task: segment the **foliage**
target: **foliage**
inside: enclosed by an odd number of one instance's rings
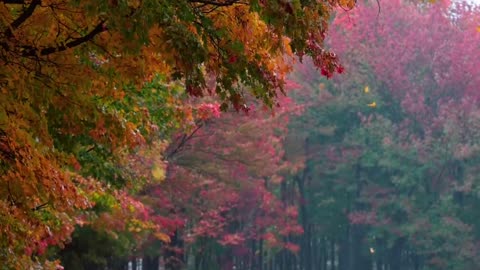
[[[169,163],[167,180],[150,188],[151,192],[146,197],[157,210],[160,216],[156,219],[165,228],[170,228],[170,238],[181,238],[183,242],[176,250],[183,254],[189,252],[204,269],[214,269],[235,263],[228,254],[245,254],[254,254],[257,250],[250,247],[252,243],[265,241],[265,250],[278,250],[289,249],[296,253],[297,246],[287,240],[289,236],[298,234],[302,231],[296,222],[298,213],[294,207],[288,207],[274,194],[289,171],[294,169],[294,165],[284,160],[282,146],[283,138],[288,120],[287,110],[296,110],[295,105],[290,105],[288,99],[281,99],[283,109],[277,111],[274,116],[268,114],[260,107],[256,109],[252,108],[248,114],[225,113],[218,118],[209,119],[205,126],[191,134],[188,141],[183,145],[184,136],[180,136],[173,143],[170,151],[175,151],[178,144],[183,146]],[[163,246],[167,252],[173,246]],[[285,213],[285,206],[290,210]],[[173,259],[166,256],[167,261]]]
[[[478,225],[474,218],[474,206],[477,201],[477,161],[478,81],[475,56],[479,54],[477,25],[480,14],[478,8],[463,3],[450,5],[446,2],[431,4],[418,4],[401,1],[390,1],[381,4],[381,13],[369,3],[361,5],[352,12],[337,14],[330,35],[330,45],[335,47],[346,70],[345,76],[328,82],[315,78],[309,66],[298,67],[297,82],[309,82],[303,85],[304,93],[297,98],[312,100],[313,93],[319,93],[321,98],[306,109],[306,113],[294,121],[296,129],[313,126],[317,128],[302,131],[308,136],[311,155],[307,155],[307,164],[312,181],[309,185],[311,193],[306,195],[310,202],[309,211],[320,228],[314,233],[339,239],[342,267],[348,267],[348,262],[370,268],[373,263],[394,269],[461,269],[478,267],[478,255],[476,251]],[[348,251],[348,245],[354,245],[356,252]],[[361,253],[370,248],[377,253]],[[327,216],[329,222],[323,222]]]
[[[100,217],[120,206],[129,195],[119,189],[130,188],[134,191],[142,190],[137,178],[143,183],[148,180],[141,175],[133,174],[123,167],[124,157],[146,143],[166,138],[178,129],[191,130],[197,125],[195,117],[204,118],[205,107],[189,100],[189,96],[216,95],[225,111],[231,104],[236,109],[247,109],[246,97],[251,95],[271,107],[275,105],[278,93],[284,91],[286,73],[290,70],[293,56],[310,55],[326,76],[341,70],[334,55],[324,49],[323,42],[332,10],[339,5],[352,7],[354,1],[241,1],[233,0],[211,1],[195,0],[169,1],[152,1],[1,0],[0,5],[0,150],[0,229],[4,237],[0,240],[0,258],[8,268],[26,269],[38,261],[47,246],[62,246],[68,242],[76,224],[95,221],[82,218],[97,203],[90,216]],[[159,163],[152,168],[154,178],[163,179],[163,165]],[[112,221],[127,213],[113,213]]]

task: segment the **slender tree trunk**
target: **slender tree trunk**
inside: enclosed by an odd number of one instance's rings
[[[414,254],[413,258],[413,262],[414,270],[418,270],[420,269],[420,265],[419,256],[416,254]]]
[[[346,269],[351,270],[355,270],[355,266],[357,262],[356,259],[357,259],[355,255],[356,254],[356,250],[360,247],[358,247],[352,232],[352,225],[348,225],[347,230],[348,248],[349,246],[348,253],[348,263],[347,261],[348,268]]]
[[[335,245],[335,241],[333,238],[331,241],[330,251],[331,255],[331,270],[335,270],[336,268],[335,262],[336,262]]]
[[[322,237],[322,252],[323,254],[322,269],[327,270],[327,264],[329,257],[328,258],[327,242],[325,238],[326,237]]]
[[[305,190],[305,185],[306,185],[309,172],[309,166],[305,166],[305,167],[301,175],[296,175],[295,180],[300,197],[298,201],[301,224],[304,231],[303,235],[301,236],[300,245],[301,248],[300,253],[300,269],[309,270],[313,269],[311,264],[312,260],[311,255],[312,255],[311,244],[312,239],[310,221],[309,215],[307,207],[307,203],[308,199]],[[304,146],[305,156],[308,158],[310,155],[309,145],[309,141],[308,136],[304,142]]]
[[[165,267],[166,270],[174,270],[181,269],[182,266],[183,268],[184,262],[183,253],[179,253],[178,250],[183,250],[183,242],[181,238],[180,234],[178,230],[176,230],[173,237],[171,239],[169,246],[165,252],[165,256],[164,256],[166,260]]]
[[[259,268],[257,269],[262,270],[264,269],[264,256],[263,252],[264,254],[263,245],[263,241],[261,238],[259,241]]]
[[[307,173],[307,169],[305,169],[303,173],[302,177],[296,177],[296,180],[300,197],[299,207],[300,209],[301,224],[304,232],[301,238],[301,252],[300,252],[302,268],[300,269],[310,270],[312,269],[311,264],[311,244],[310,246],[311,236],[309,218],[307,209],[306,205],[305,184],[305,180]]]
[[[194,262],[195,260],[195,270],[201,270],[202,257],[201,254],[196,254],[195,257]]]
[[[137,259],[135,256],[132,260],[132,270],[137,270]]]
[[[256,242],[255,240],[251,240],[250,255],[250,265],[249,269],[257,269],[256,256]]]
[[[310,242],[311,240],[311,245],[310,264],[312,269],[319,269],[319,264],[317,264],[317,260],[315,260],[316,257],[320,257],[321,254],[319,253],[318,249],[318,245],[317,238],[315,237],[311,237]],[[314,228],[312,225],[310,228],[310,231],[311,235],[315,235]]]
[[[339,263],[338,268],[340,270],[349,270],[347,269],[348,265],[348,258],[349,250],[347,230],[346,231],[339,242],[339,246],[338,259]]]
[[[143,270],[158,270],[159,266],[159,257],[157,256],[152,256],[154,257],[149,256],[145,256],[143,260]]]
[[[405,239],[404,238],[400,238],[395,241],[395,242],[393,246],[390,251],[390,259],[389,257],[390,270],[403,270],[402,265],[402,252],[405,241]]]

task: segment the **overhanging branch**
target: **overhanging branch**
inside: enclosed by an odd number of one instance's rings
[[[26,4],[26,1],[24,0],[0,0],[0,3],[9,4],[17,4],[21,5]]]
[[[242,0],[228,0],[220,1],[222,0],[217,1],[213,0],[189,0],[189,2],[193,3],[197,3],[206,5],[219,6],[230,6],[236,4],[245,4],[247,3],[240,1]]]
[[[107,30],[105,26],[105,21],[101,21],[94,29],[84,36],[79,38],[76,38],[69,42],[55,47],[49,47],[41,49],[36,48],[32,47],[24,47],[23,50],[22,56],[27,57],[35,56],[39,55],[40,56],[44,56],[49,55],[53,53],[65,51],[65,50],[76,47],[87,42],[91,40],[98,34]]]

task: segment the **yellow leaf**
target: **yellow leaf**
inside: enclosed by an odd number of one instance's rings
[[[339,2],[342,7],[346,8],[350,8],[350,9],[354,7],[356,2],[357,1],[347,0],[340,0]]]
[[[377,106],[375,101],[369,104],[367,104],[368,107],[375,108]]]
[[[153,169],[152,167],[152,175],[155,180],[159,181],[163,181],[165,178],[165,173],[164,169],[157,165],[154,165]]]
[[[170,243],[171,240],[169,236],[166,234],[159,232],[155,233],[154,234],[155,237],[163,242],[168,243]]]
[[[369,93],[369,86],[365,86],[364,91],[364,93]]]

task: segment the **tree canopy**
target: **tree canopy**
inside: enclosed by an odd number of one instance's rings
[[[360,3],[347,0],[109,0],[105,1],[49,0],[0,0],[0,247],[1,269],[120,269],[142,257],[143,269],[189,269],[370,270],[477,269],[480,264],[478,249],[480,226],[476,206],[480,202],[478,178],[480,111],[479,102],[480,9],[472,4],[443,1],[368,1]]]
[[[342,69],[333,54],[326,50],[323,43],[333,9],[338,6],[353,7],[354,1],[296,1],[188,0],[175,1],[131,0],[86,1],[64,0],[1,0],[0,5],[0,188],[0,259],[10,268],[26,269],[33,263],[43,263],[41,257],[48,246],[61,246],[68,241],[76,225],[94,222],[92,217],[111,212],[126,224],[118,224],[122,229],[131,220],[137,220],[136,214],[120,211],[126,205],[135,205],[120,188],[139,189],[146,178],[125,169],[130,154],[146,143],[168,138],[172,133],[191,130],[208,115],[218,112],[218,105],[198,102],[190,97],[215,96],[222,110],[249,110],[248,98],[253,97],[272,107],[277,104],[277,96],[285,91],[285,79],[295,57],[310,56],[326,76]],[[158,165],[154,171],[155,178],[162,179],[164,167]],[[157,158],[161,158],[166,146],[160,146]]]
[[[465,3],[452,4],[448,1],[421,4],[404,1],[382,2],[380,15],[377,7],[368,3],[359,4],[353,11],[336,15],[329,34],[329,43],[335,48],[346,71],[344,75],[328,81],[318,77],[311,65],[298,66],[295,78],[303,90],[296,100],[312,102],[303,115],[293,121],[292,129],[308,139],[302,152],[307,160],[305,192],[301,194],[309,203],[303,213],[306,217],[303,226],[311,230],[303,236],[307,242],[316,241],[322,243],[315,247],[301,242],[305,269],[328,269],[322,263],[337,259],[339,269],[461,269],[474,269],[478,267],[478,216],[475,209],[478,202],[478,69],[474,68],[479,50],[478,20],[480,13],[478,7]],[[318,262],[311,254],[323,254]],[[333,247],[338,252],[323,252]]]

